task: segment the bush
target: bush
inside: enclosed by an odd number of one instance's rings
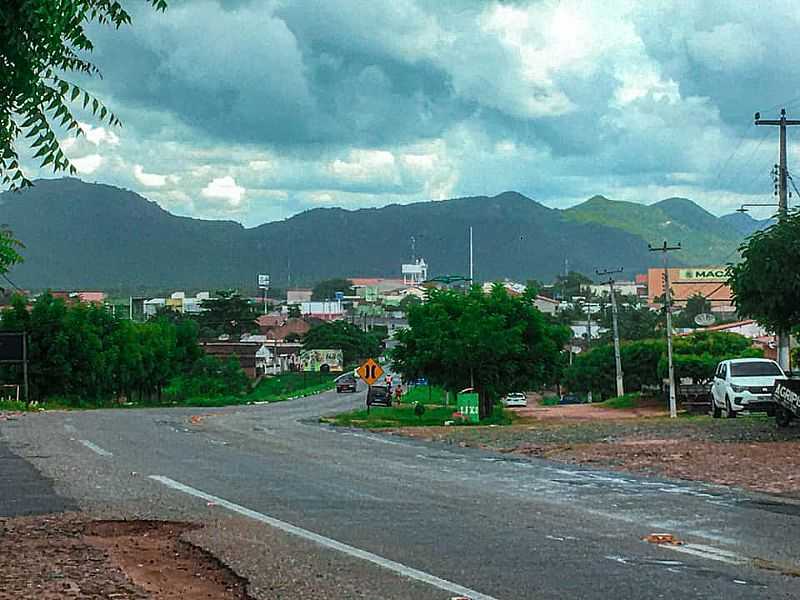
[[[205,398],[215,398],[225,396],[239,396],[245,391],[248,385],[248,378],[241,369],[238,360],[233,357],[224,362],[210,356],[205,356],[197,361],[189,373],[175,376],[164,390],[164,399],[168,402],[182,402],[190,399]]]

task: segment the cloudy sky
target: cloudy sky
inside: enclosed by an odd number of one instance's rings
[[[121,30],[93,28],[94,58],[105,78],[85,83],[114,109],[125,125],[111,131],[82,114],[86,136],[65,142],[82,179],[131,188],[177,214],[238,220],[249,226],[320,206],[364,207],[515,190],[553,207],[567,207],[595,194],[646,203],[674,195],[690,197],[717,215],[729,212],[744,201],[772,202],[770,169],[777,157],[777,129],[752,125],[753,113],[759,109],[767,119],[785,105],[790,117],[800,118],[800,21],[796,0],[757,2],[699,0],[490,2],[478,0],[334,0],[299,2],[260,0],[171,0],[166,14],[146,9],[140,0],[127,0],[134,24]],[[790,167],[800,163],[800,130],[790,132]]]

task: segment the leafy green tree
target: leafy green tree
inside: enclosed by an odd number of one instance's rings
[[[333,278],[321,281],[315,285],[312,291],[312,300],[330,300],[335,299],[336,292],[341,292],[346,295],[351,292],[353,282],[347,279],[341,278]]]
[[[574,296],[586,295],[582,288],[594,282],[590,278],[576,271],[570,271],[565,275],[561,275],[557,276],[554,285],[555,289],[560,294],[562,298],[569,301]]]
[[[302,318],[302,314],[300,306],[296,304],[288,305],[288,318]]]
[[[198,317],[202,335],[214,337],[224,334],[237,338],[245,333],[249,333],[257,329],[257,312],[253,304],[247,299],[242,297],[238,292],[231,290],[217,291],[216,297],[201,301],[203,310]]]
[[[6,274],[15,265],[21,263],[23,259],[19,252],[23,245],[20,241],[16,239],[10,229],[4,227],[0,227],[0,274]]]
[[[527,298],[509,296],[502,285],[496,285],[488,295],[475,286],[466,294],[450,290],[431,290],[429,302],[411,308],[408,314],[409,328],[396,333],[397,347],[392,352],[393,363],[405,379],[428,378],[433,385],[439,385],[450,391],[456,392],[473,384],[481,398],[481,418],[491,415],[494,402],[499,396],[512,390],[529,389],[557,380],[563,363],[562,349],[569,339],[567,328],[550,322]]]
[[[711,303],[703,295],[698,293],[687,299],[686,305],[675,318],[675,326],[679,327],[692,328],[698,327],[694,320],[697,315],[711,312]]]
[[[75,172],[59,143],[56,133],[57,127],[80,136],[81,129],[69,105],[77,103],[111,125],[119,125],[119,120],[96,98],[64,78],[69,72],[91,76],[100,74],[97,67],[83,57],[94,49],[86,29],[94,24],[109,25],[118,28],[131,22],[130,17],[118,1],[104,0],[4,0],[0,5],[0,114],[0,176],[4,185],[13,189],[32,185],[21,169],[17,146],[18,139],[24,135],[34,153],[33,157],[41,160],[41,167],[52,166],[53,170]],[[166,0],[147,0],[158,10],[166,10]]]
[[[662,327],[662,317],[659,312],[650,310],[647,306],[639,304],[638,299],[630,297],[618,298],[618,323],[620,340],[638,340],[654,338]],[[599,315],[599,322],[602,327],[607,330],[601,337],[601,341],[612,342],[613,328],[611,308],[609,304]]]
[[[365,332],[354,324],[342,320],[323,323],[312,328],[304,337],[303,341],[304,349],[341,349],[343,353],[344,364],[352,364],[357,360],[376,356],[380,354],[383,337],[379,334]]]
[[[742,317],[754,319],[764,326],[774,331],[789,331],[800,324],[800,279],[796,275],[800,261],[800,214],[796,212],[751,235],[740,248],[742,259],[738,264],[730,265],[728,271],[728,281],[738,313]]]
[[[421,299],[415,295],[409,294],[401,300],[399,306],[400,310],[407,314],[411,307],[422,303]]]

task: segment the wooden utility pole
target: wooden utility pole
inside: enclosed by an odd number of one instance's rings
[[[761,119],[760,113],[755,113],[754,122],[757,125],[779,126],[779,162],[777,171],[778,219],[784,219],[788,213],[788,191],[787,146],[787,126],[800,125],[800,120],[790,120],[786,118],[786,110],[781,108],[780,119]],[[777,334],[778,350],[778,362],[783,369],[788,371],[790,367],[790,350],[789,346],[790,336],[788,332],[778,330]]]
[[[616,376],[616,392],[618,397],[624,395],[623,373],[621,362],[620,343],[618,323],[618,316],[614,285],[615,281],[612,275],[623,272],[623,267],[615,270],[596,270],[597,276],[610,276],[606,282],[609,286],[612,311],[613,334]]]
[[[662,252],[664,269],[664,301],[666,316],[668,363],[669,389],[670,415],[671,419],[677,417],[677,411],[675,383],[672,347],[671,292],[670,287],[671,285],[668,267],[668,253],[671,251],[676,251],[681,249],[680,241],[676,246],[669,246],[665,240],[663,245],[654,247],[648,243],[649,252]]]

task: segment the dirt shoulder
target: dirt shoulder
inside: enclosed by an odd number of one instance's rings
[[[198,600],[212,598],[223,600],[250,600],[245,582],[208,553],[182,539],[182,533],[197,527],[189,524],[158,521],[88,521],[79,514],[68,514],[0,519],[0,599],[60,600],[70,598],[136,600],[144,599],[165,600]]]
[[[598,467],[735,486],[762,492],[800,497],[800,426],[778,429],[773,419],[757,416],[729,419],[713,419],[707,416],[668,418],[659,416],[649,417],[629,411],[605,410],[592,419],[585,407],[574,419],[569,413],[573,407],[558,407],[562,411],[549,411],[544,418],[530,417],[510,427],[457,427],[409,428],[394,430],[396,434],[466,447],[475,447]]]

